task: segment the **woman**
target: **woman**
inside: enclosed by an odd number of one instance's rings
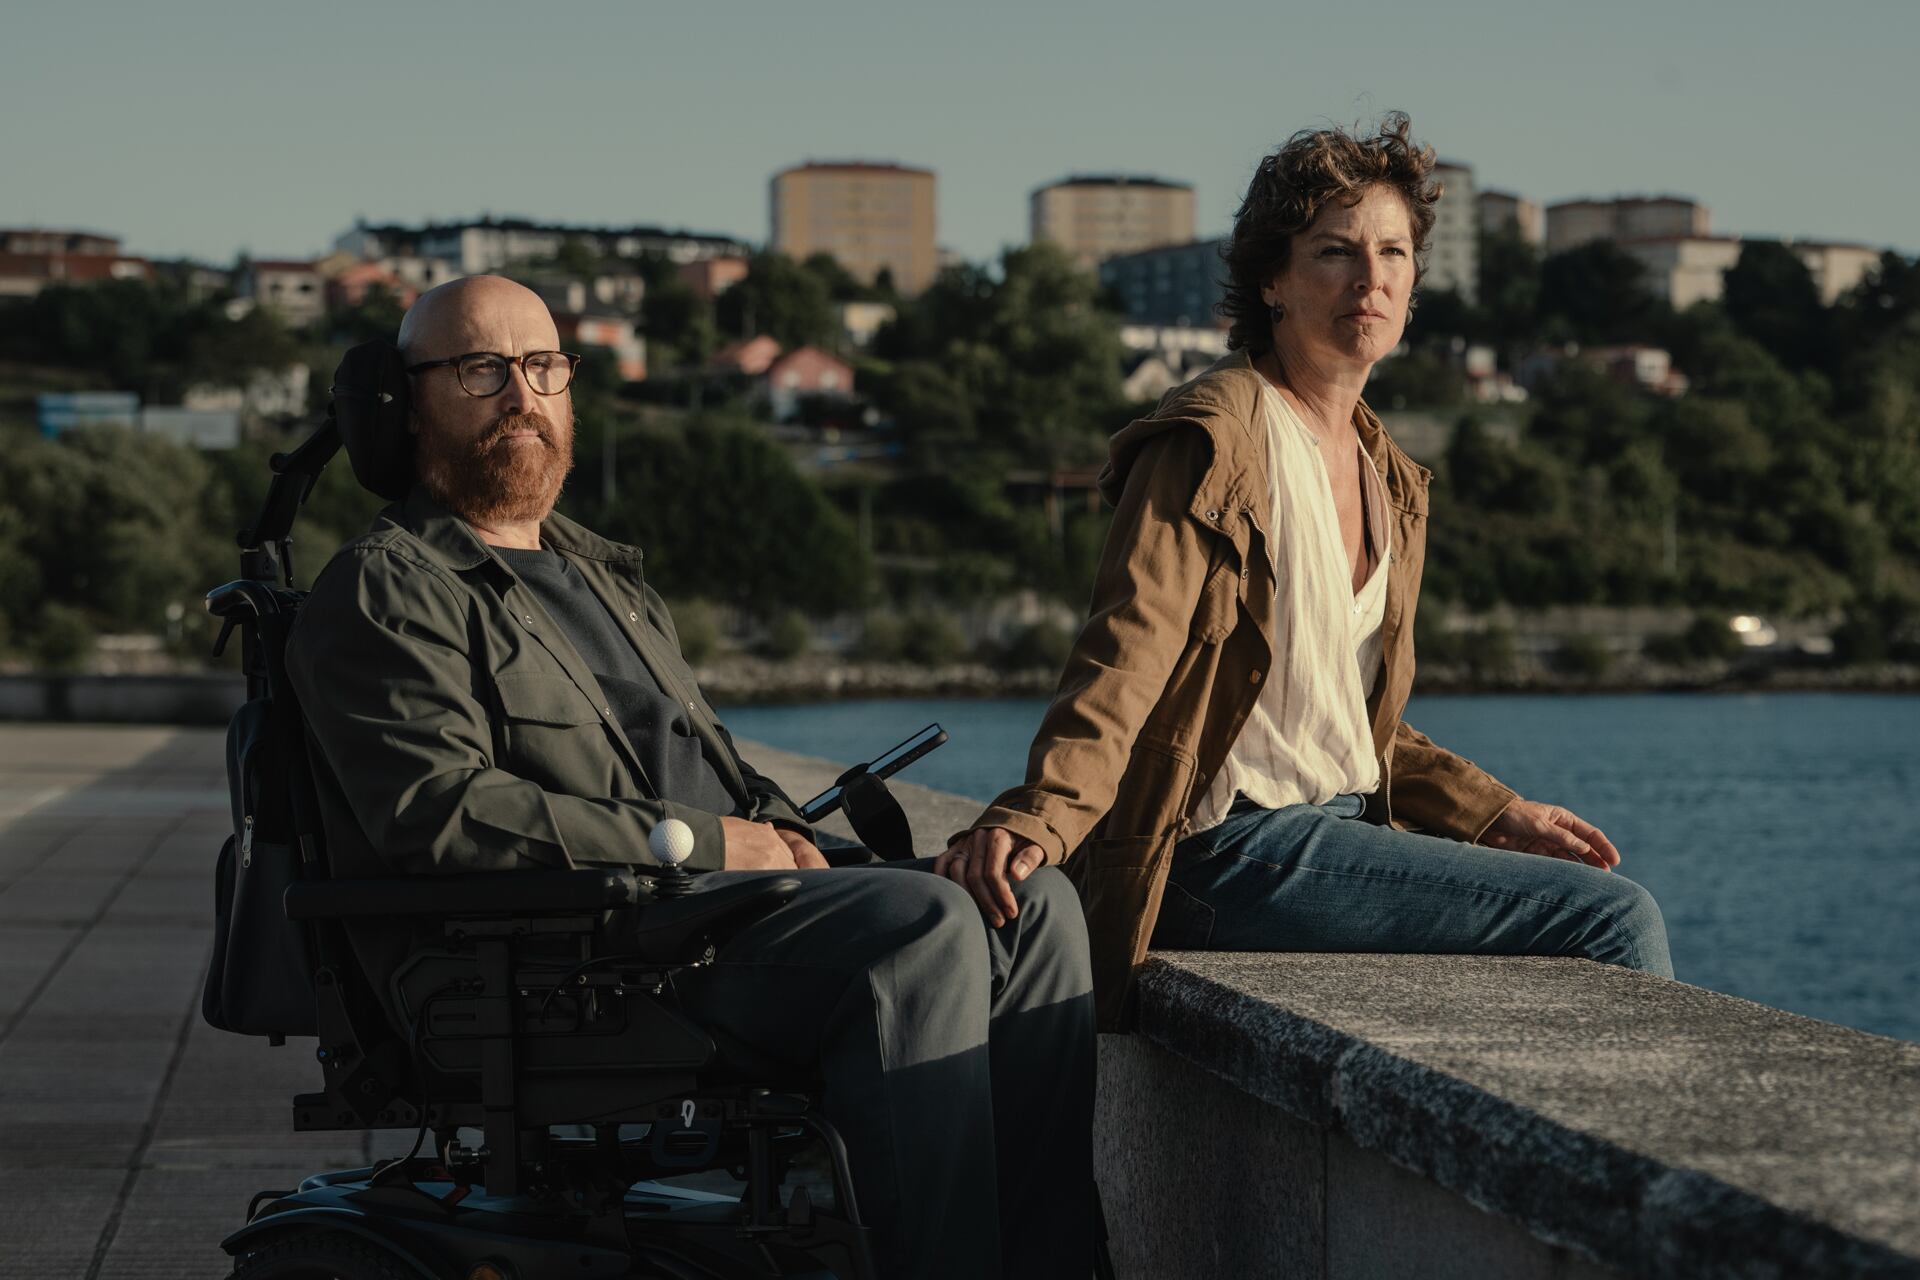
[[[1084,626],[1032,748],[1026,782],[1001,795],[939,858],[937,870],[967,887],[996,926],[1016,913],[1008,882],[1067,858],[1087,910],[1103,1026],[1117,1027],[1127,987],[1148,946],[1334,951],[1577,955],[1670,975],[1665,929],[1649,894],[1611,871],[1620,856],[1601,831],[1562,808],[1525,799],[1400,721],[1413,678],[1413,616],[1421,577],[1429,475],[1395,446],[1360,396],[1374,364],[1400,343],[1434,219],[1433,153],[1412,143],[1408,118],[1392,113],[1372,137],[1334,129],[1300,133],[1258,166],[1226,250],[1231,354],[1115,436],[1101,488],[1117,508]]]

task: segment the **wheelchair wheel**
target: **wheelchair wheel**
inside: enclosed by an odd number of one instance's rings
[[[418,1280],[418,1273],[369,1241],[347,1232],[326,1230],[299,1231],[269,1241],[241,1255],[229,1280]]]

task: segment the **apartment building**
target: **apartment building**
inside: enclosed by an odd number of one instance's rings
[[[931,284],[940,267],[936,239],[936,183],[933,171],[889,163],[843,161],[807,163],[776,173],[770,183],[771,248],[796,259],[827,252],[863,283],[874,284],[884,272],[901,296],[915,296]]]
[[[1033,242],[1048,241],[1060,246],[1082,267],[1092,271],[1107,258],[1162,246],[1192,242],[1194,234],[1194,191],[1190,185],[1152,177],[1115,175],[1077,175],[1040,187],[1030,194],[1030,237]]]

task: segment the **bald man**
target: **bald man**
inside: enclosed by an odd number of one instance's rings
[[[532,292],[499,277],[469,277],[424,293],[404,319],[398,340],[410,385],[417,485],[331,560],[317,580],[289,642],[288,666],[316,747],[323,818],[335,874],[348,877],[607,865],[654,871],[646,837],[661,819],[679,817],[695,830],[694,872],[728,878],[800,872],[801,892],[675,983],[687,1012],[787,1070],[825,1077],[822,1108],[846,1138],[860,1201],[889,1274],[905,1277],[1072,1277],[1091,1273],[1093,1017],[1084,917],[1062,873],[1043,868],[1015,884],[1013,913],[988,925],[966,890],[920,863],[828,867],[794,803],[742,759],[685,665],[666,606],[642,578],[640,552],[601,538],[553,510],[573,458],[572,357],[560,351],[552,316]],[[414,939],[362,928],[352,940],[379,991]]]

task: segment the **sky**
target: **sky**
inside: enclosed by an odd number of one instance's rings
[[[74,227],[121,235],[129,253],[208,260],[316,255],[352,223],[502,216],[597,224],[652,224],[766,240],[769,176],[805,159],[895,160],[937,171],[939,241],[975,261],[1026,240],[1030,190],[1069,173],[1126,171],[1185,181],[1196,187],[1198,234],[1222,234],[1257,160],[1297,129],[1358,122],[1400,108],[1443,158],[1472,165],[1477,185],[1514,191],[1542,203],[1585,195],[1680,193],[1706,203],[1716,232],[1853,241],[1920,252],[1920,168],[1911,147],[1920,118],[1920,1],[1658,0],[1319,3],[917,3],[550,0],[547,4],[149,0],[140,3],[10,0],[0,31],[0,226]]]

